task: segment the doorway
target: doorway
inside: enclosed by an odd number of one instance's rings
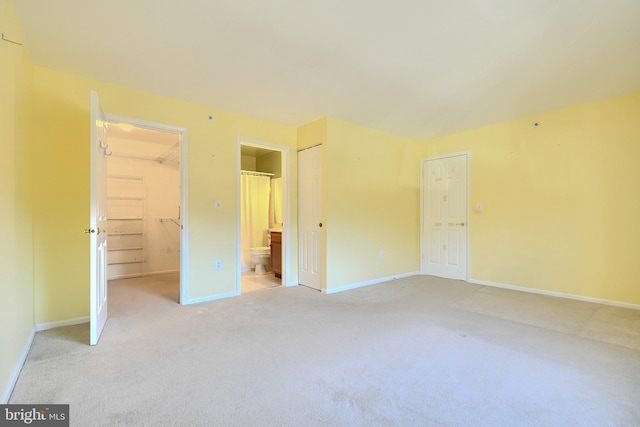
[[[158,287],[156,291],[178,303],[184,303],[187,293],[185,253],[186,195],[186,130],[170,126],[127,118],[108,115],[107,201],[108,233],[107,278],[113,286],[163,283],[162,290]],[[152,293],[155,287],[147,287],[147,293]]]
[[[422,160],[421,169],[422,174],[421,191],[421,270],[423,274],[468,281],[469,237],[468,211],[469,185],[469,153],[465,152],[430,158]]]
[[[286,286],[289,269],[289,201],[288,167],[289,148],[278,144],[239,138],[238,143],[238,286],[237,290],[238,294],[282,286]]]

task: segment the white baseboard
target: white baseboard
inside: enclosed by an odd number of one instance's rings
[[[418,271],[414,272],[404,273],[392,276],[385,277],[368,281],[356,283],[336,288],[328,289],[323,289],[321,293],[330,294],[351,290],[358,288],[381,283],[393,280],[398,279],[414,276],[420,274]]]
[[[89,316],[53,322],[38,324],[36,326],[36,331],[43,331],[59,327],[68,326],[86,323],[90,322]]]
[[[627,308],[636,310],[640,310],[640,304],[634,304],[596,298],[558,292],[538,289],[518,286],[480,280],[470,279],[469,283],[512,290],[557,297],[581,301],[601,304],[624,308]]]
[[[7,404],[10,398],[21,371],[23,367],[35,337],[36,332],[36,328],[34,327],[28,337],[19,360],[9,381],[0,399],[0,404]]]
[[[235,292],[224,293],[226,294],[220,294],[208,296],[197,298],[189,299],[182,302],[182,305],[188,305],[200,303],[205,302],[215,301],[215,300],[233,297],[241,295],[241,292],[233,291]]]
[[[399,279],[411,277],[416,276],[422,274],[418,271],[413,271],[415,272],[411,272],[397,275],[393,276],[393,279]]]

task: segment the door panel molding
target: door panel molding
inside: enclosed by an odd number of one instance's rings
[[[322,189],[322,146],[318,145],[298,152],[298,205],[299,220],[298,224],[299,230],[299,280],[300,284],[319,290],[323,290],[323,276],[325,267],[323,250],[323,246]]]
[[[470,281],[471,252],[469,211],[471,190],[471,151],[466,151],[436,156],[421,159],[420,190],[420,273]],[[459,199],[451,200],[449,206],[447,181],[445,176],[434,176],[432,188],[441,188],[444,193],[437,191],[428,193],[427,182],[427,170],[430,162],[442,160],[455,160],[462,157],[466,162],[465,173],[467,177],[460,182],[455,182],[453,186],[460,185],[467,188],[458,188],[458,191],[463,193]],[[447,218],[432,219],[443,214],[447,215],[449,211],[443,211],[443,203],[447,203],[446,208],[450,208],[455,211],[456,221],[447,221]],[[428,221],[439,227],[428,228]],[[436,268],[432,266],[445,263],[443,268]],[[460,263],[465,264],[456,272]],[[449,267],[445,264],[453,262]],[[446,162],[441,164],[450,164]],[[436,173],[445,173],[441,171]]]
[[[107,282],[106,271],[107,234],[106,189],[106,157],[108,153],[106,115],[100,103],[97,92],[91,91],[90,96],[90,114],[91,126],[90,145],[91,149],[90,162],[90,227],[84,231],[90,237],[90,345],[96,345],[105,326],[108,316]]]

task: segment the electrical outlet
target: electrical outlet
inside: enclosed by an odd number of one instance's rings
[[[379,256],[379,257],[381,260],[384,259],[385,255],[384,251],[380,251]]]
[[[216,260],[215,263],[215,269],[217,270],[221,270],[222,268],[222,260]]]

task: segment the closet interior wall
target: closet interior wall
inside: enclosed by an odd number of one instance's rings
[[[108,279],[115,279],[173,272],[180,271],[180,177],[179,157],[146,158],[140,155],[129,155],[114,151],[107,161],[107,175],[108,257]],[[110,144],[115,147],[119,141],[110,140]],[[180,153],[177,148],[167,152],[173,151]]]

